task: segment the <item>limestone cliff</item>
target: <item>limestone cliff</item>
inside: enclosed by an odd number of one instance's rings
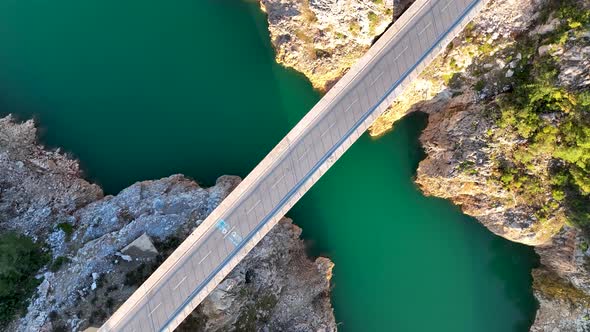
[[[530,3],[532,10],[528,25],[515,29],[510,36],[499,36],[481,52],[474,52],[469,65],[463,68],[459,67],[443,93],[446,97],[416,105],[413,109],[430,113],[429,122],[420,139],[428,156],[419,165],[416,182],[426,194],[450,199],[468,214],[474,216],[493,232],[508,239],[534,246],[541,259],[541,266],[533,271],[535,296],[541,304],[531,331],[590,331],[590,254],[588,250],[589,200],[587,186],[588,173],[586,163],[589,153],[586,149],[590,127],[588,95],[590,66],[590,4],[572,1],[560,2]],[[477,38],[481,41],[493,39],[494,31],[490,37],[477,19],[455,44],[461,53]]]
[[[46,245],[46,250],[53,258],[53,262],[39,272],[38,278],[42,280],[23,317],[12,322],[5,331],[77,331],[89,326],[99,326],[202,221],[241,181],[238,177],[222,176],[212,188],[202,188],[192,180],[180,175],[135,184],[116,195],[104,197],[100,188],[81,179],[77,163],[58,151],[48,151],[36,143],[36,130],[32,121],[17,123],[9,117],[0,120],[0,233],[13,232],[27,235]],[[181,328],[186,331],[253,330],[332,331],[336,329],[329,296],[332,264],[326,257],[311,260],[306,256],[304,244],[299,238],[302,230],[284,218],[196,310]],[[142,249],[133,251],[126,247],[131,244]],[[142,245],[136,244],[139,237],[144,241]]]
[[[380,35],[393,20],[394,14],[399,15],[409,1],[405,0],[399,2],[391,0],[260,0],[261,7],[267,13],[271,40],[276,52],[277,62],[303,73],[308,77],[316,89],[326,90],[338,80],[358,58],[362,56],[370,46],[376,36]]]

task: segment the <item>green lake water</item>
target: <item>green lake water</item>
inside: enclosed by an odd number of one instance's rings
[[[232,0],[125,1],[103,0],[33,0],[27,1],[7,0],[0,2],[0,116],[12,112],[22,119],[35,117],[41,127],[41,140],[51,147],[59,147],[79,158],[88,178],[102,185],[112,195],[135,181],[158,178],[175,173],[185,173],[201,183],[212,184],[220,174],[245,175],[320,98],[303,76],[275,64],[264,15],[255,3]],[[423,115],[413,115],[400,122],[393,132],[376,141],[364,135],[289,214],[303,229],[312,254],[329,256],[336,263],[333,280],[333,302],[340,331],[441,331],[458,332],[527,331],[534,316],[535,304],[531,290],[530,271],[537,259],[530,248],[500,239],[446,201],[422,196],[412,181],[417,164],[423,156],[416,139],[427,121]]]

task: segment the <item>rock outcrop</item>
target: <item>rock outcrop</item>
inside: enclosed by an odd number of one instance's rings
[[[541,263],[533,272],[533,289],[540,306],[531,331],[590,331],[590,257],[586,210],[590,200],[584,192],[584,180],[579,178],[581,164],[575,162],[580,156],[570,157],[566,152],[583,149],[585,136],[576,134],[588,129],[587,116],[590,104],[586,101],[590,68],[587,53],[590,45],[589,4],[581,2],[546,2],[530,3],[534,13],[528,25],[517,25],[510,36],[500,36],[482,53],[475,53],[470,62],[447,86],[447,97],[419,104],[412,109],[430,113],[429,122],[420,139],[428,157],[419,164],[416,181],[425,194],[449,199],[462,208],[465,213],[475,217],[493,232],[510,240],[535,246]],[[459,49],[476,34],[483,40],[491,38],[476,20],[456,43]],[[504,29],[511,27],[503,22]]]
[[[462,34],[452,42],[450,46],[427,67],[406,89],[396,100],[390,108],[374,122],[369,130],[370,135],[377,137],[384,134],[392,129],[395,122],[410,112],[418,109],[422,103],[432,104],[433,102],[446,101],[452,96],[452,91],[460,88],[458,78],[472,65],[475,59],[487,56],[493,56],[497,50],[501,49],[512,43],[514,35],[521,33],[527,30],[538,15],[538,7],[544,0],[492,0],[472,22],[467,26]],[[492,89],[500,89],[504,87],[496,81],[497,85]],[[501,63],[486,64],[486,66],[500,66]],[[480,68],[485,71],[490,68]]]
[[[38,276],[43,280],[31,302],[25,316],[13,322],[6,331],[78,331],[90,326],[99,326],[207,216],[240,182],[239,177],[221,176],[213,187],[203,188],[183,175],[174,175],[160,180],[139,182],[113,196],[104,197],[100,188],[82,179],[76,162],[57,151],[49,152],[36,143],[36,132],[33,122],[17,123],[9,117],[0,120],[0,226],[2,230],[25,234],[47,244],[54,261],[61,263],[45,270]],[[326,257],[312,261],[306,256],[304,244],[299,238],[301,230],[285,218],[278,225],[196,310],[183,326],[188,331],[200,330],[211,331],[243,329],[309,331],[334,331],[336,327],[329,296],[332,264]]]
[[[539,302],[539,307],[534,324],[531,328],[531,332],[560,331],[585,332],[590,330],[590,269],[588,265],[590,253],[586,248],[588,239],[576,228],[566,226],[547,243],[535,248],[541,259],[541,265],[533,271],[534,282],[533,287],[535,296]]]
[[[394,14],[398,15],[410,1],[404,0],[399,2],[391,0],[260,0],[261,7],[267,14],[271,41],[275,49],[277,62],[301,72],[309,78],[315,88],[324,91],[328,89],[349,69],[352,64],[368,50],[376,36],[380,35],[393,20]]]
[[[58,151],[48,151],[36,144],[36,129],[32,120],[17,124],[11,116],[0,119],[0,163],[2,171],[0,173],[0,231],[15,231],[33,237],[42,237],[50,233],[55,226],[57,221],[67,221],[70,215],[79,208],[103,197],[102,190],[97,186],[89,183],[81,178],[78,163],[68,158]]]

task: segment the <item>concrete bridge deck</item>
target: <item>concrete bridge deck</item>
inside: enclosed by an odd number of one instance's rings
[[[375,44],[250,173],[244,180],[117,311],[102,327],[99,331],[124,331],[129,332],[172,331],[223,279],[297,201],[364,132],[418,74],[430,63],[479,11],[487,0],[418,0],[395,22]]]

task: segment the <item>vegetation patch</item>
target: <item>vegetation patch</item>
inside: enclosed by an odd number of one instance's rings
[[[459,171],[463,172],[470,175],[477,175],[478,173],[475,167],[475,163],[471,161],[464,161],[460,163],[458,167]]]
[[[550,299],[555,299],[564,300],[570,303],[583,303],[590,306],[590,297],[582,291],[573,286],[572,284],[556,275],[546,271],[534,271],[533,288],[537,290]]]
[[[35,274],[49,261],[49,255],[43,251],[42,247],[27,237],[11,233],[0,235],[0,327],[4,326],[18,314],[22,314],[26,308],[28,300],[32,295],[34,291],[41,281],[35,278]]]
[[[252,331],[256,330],[257,323],[261,323],[268,322],[271,316],[272,311],[275,307],[278,301],[277,297],[269,292],[268,294],[264,294],[258,297],[255,302],[251,302],[246,305],[246,307],[234,325],[236,331]]]
[[[359,34],[361,30],[361,26],[360,25],[357,21],[352,21],[349,25],[349,31],[355,36]]]
[[[62,266],[70,261],[67,257],[61,256],[59,256],[53,261],[49,269],[50,269],[51,272],[56,272],[60,270]]]
[[[380,21],[378,15],[374,12],[370,11],[372,12],[368,12],[367,17],[369,21],[369,28],[371,32],[375,31],[376,28]]]
[[[72,224],[66,222],[62,222],[57,225],[57,229],[61,230],[65,233],[66,237],[66,241],[70,241],[72,234],[73,236],[74,228]]]
[[[560,20],[561,24],[553,31],[547,34],[543,40],[543,44],[551,44],[564,45],[570,37],[574,36],[577,33],[586,28],[590,25],[590,10],[582,10],[578,4],[571,0],[566,0],[561,3],[560,7],[556,9],[556,18]]]
[[[589,233],[590,229],[590,97],[588,92],[570,91],[558,85],[559,70],[556,59],[549,55],[538,56],[535,47],[527,47],[535,44],[535,40],[525,40],[521,51],[525,62],[521,69],[516,72],[513,90],[497,99],[500,113],[497,123],[500,128],[498,135],[502,137],[514,137],[525,144],[519,144],[505,156],[506,160],[500,161],[498,167],[500,171],[499,180],[508,188],[516,192],[526,199],[540,204],[537,218],[542,221],[563,205],[568,221]],[[564,33],[570,34],[574,30],[590,25],[590,13],[566,5],[557,11],[562,23],[548,39],[560,39]],[[544,194],[544,184],[548,184],[552,189],[551,200],[539,200]],[[550,159],[549,169],[540,169],[539,160]]]
[[[302,16],[307,23],[312,23],[317,21],[317,18],[315,14],[311,9],[310,5],[309,0],[303,0],[301,4],[301,12]]]

